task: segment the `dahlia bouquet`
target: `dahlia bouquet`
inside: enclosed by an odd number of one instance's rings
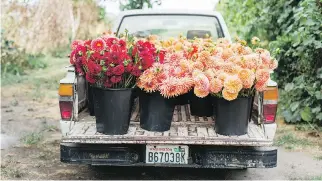
[[[193,81],[191,77],[188,72],[183,69],[179,67],[173,66],[173,64],[167,62],[162,64],[160,63],[154,63],[149,69],[145,70],[138,80],[137,85],[140,88],[144,91],[149,93],[156,92],[160,92],[161,95],[166,98],[172,98],[189,92],[193,87]],[[169,59],[167,57],[165,60]]]
[[[204,97],[210,94],[217,97],[221,97],[229,101],[231,101],[239,97],[249,97],[254,95],[256,91],[260,92],[264,91],[270,78],[270,72],[278,67],[276,59],[272,58],[269,51],[261,48],[257,48],[253,49],[246,45],[245,41],[239,40],[235,43],[231,43],[225,39],[218,39],[214,50],[210,57],[208,53],[199,52],[198,56],[201,62],[208,62],[201,70],[201,68],[193,70],[193,79],[195,83],[194,92],[198,97]],[[253,46],[259,39],[257,38],[253,38]]]
[[[117,37],[112,34],[107,34],[92,40],[81,41],[77,40],[72,43],[72,51],[70,57],[71,64],[75,65],[76,72],[81,75],[85,75],[87,81],[94,86],[104,88],[131,88],[135,86],[137,77],[141,75],[142,72],[152,66],[152,63],[156,61],[162,61],[162,52],[158,51],[153,44],[147,41],[143,40],[136,41],[133,37],[129,36],[126,31],[125,36]]]

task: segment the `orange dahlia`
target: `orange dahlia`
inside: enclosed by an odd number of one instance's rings
[[[239,93],[231,93],[226,89],[224,88],[222,92],[222,94],[223,98],[229,101],[235,100],[237,98],[238,94]]]
[[[262,82],[264,83],[260,82],[257,82],[255,85],[255,89],[260,92],[261,92],[265,90],[267,86],[267,82]]]
[[[270,77],[270,74],[268,69],[258,69],[256,72],[256,81],[261,84],[262,84],[268,81]]]
[[[234,51],[230,48],[225,48],[222,55],[222,58],[225,60],[229,58],[234,55]]]
[[[211,80],[210,83],[210,88],[209,88],[211,93],[217,93],[221,91],[223,87],[223,84],[221,80],[217,78],[215,78]]]
[[[243,87],[242,82],[238,77],[239,76],[230,76],[226,78],[224,82],[224,88],[230,93],[234,94],[238,94],[238,93],[242,88]]]
[[[204,68],[204,66],[202,62],[197,61],[192,63],[192,68],[195,70],[203,70]]]

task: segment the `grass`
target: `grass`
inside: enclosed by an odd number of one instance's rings
[[[310,146],[313,144],[306,139],[302,138],[299,138],[294,135],[295,134],[290,133],[286,133],[286,134],[280,136],[275,140],[274,145],[277,146],[283,146],[287,149],[293,149],[297,147],[305,147]]]
[[[56,126],[52,125],[45,125],[43,131],[50,132],[54,132],[59,130],[60,129]]]
[[[313,157],[317,160],[322,161],[322,155],[320,155],[318,156]]]
[[[311,180],[309,181],[316,180],[322,180],[322,175],[318,176],[309,177],[299,178],[292,178],[289,180]]]
[[[17,166],[17,162],[14,161],[10,158],[5,164],[1,164],[1,180],[4,180],[6,178],[21,178],[24,174],[22,170],[23,169],[21,169]]]
[[[43,138],[43,134],[40,132],[34,132],[30,133],[25,136],[21,139],[22,143],[24,143],[24,144],[29,146],[38,144]]]

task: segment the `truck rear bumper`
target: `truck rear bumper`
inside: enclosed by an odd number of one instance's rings
[[[122,166],[143,166],[166,167],[184,167],[207,168],[229,168],[233,169],[242,168],[269,168],[276,167],[277,161],[277,149],[273,147],[244,147],[222,146],[209,146],[189,145],[189,163],[180,165],[170,164],[149,164],[145,163],[145,144],[140,145],[134,144],[122,145],[115,144],[111,145],[105,144],[84,144],[62,143],[61,146],[61,161],[67,163],[95,165]]]

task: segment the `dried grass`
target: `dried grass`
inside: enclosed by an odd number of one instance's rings
[[[94,0],[84,0],[80,1],[66,0],[45,0],[31,1],[7,0],[2,2],[1,7],[2,9],[1,14],[2,26],[8,39],[14,41],[19,47],[23,48],[26,52],[31,54],[46,53],[62,48],[67,47],[73,39],[77,38],[82,39],[90,38],[111,28],[106,20],[100,18],[100,8]]]

